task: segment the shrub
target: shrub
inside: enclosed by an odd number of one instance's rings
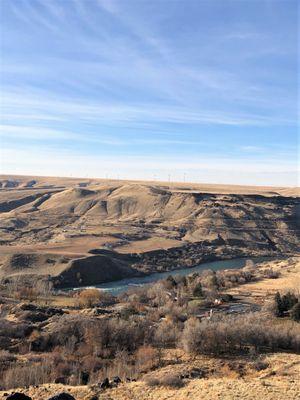
[[[160,382],[158,378],[152,377],[147,377],[145,380],[146,384],[151,387],[159,386],[160,384]]]
[[[24,387],[32,385],[36,385],[51,382],[53,377],[53,372],[51,364],[47,362],[40,364],[35,364],[20,366],[15,366],[10,368],[4,373],[3,382],[3,388],[8,389],[19,387]]]
[[[259,318],[256,312],[247,316],[226,316],[216,321],[206,321],[200,322],[192,318],[187,321],[182,336],[182,343],[184,348],[190,352],[219,355],[224,354],[248,353],[252,348],[256,351],[262,349],[265,351],[274,351],[291,350],[296,352],[300,352],[300,327],[291,321],[282,325],[273,320]]]
[[[278,317],[282,317],[285,313],[286,312],[292,309],[294,305],[298,303],[298,299],[297,298],[293,293],[289,292],[282,296],[281,296],[279,292],[277,292],[275,296],[275,315]]]
[[[169,374],[159,378],[157,377],[147,377],[145,381],[146,381],[147,385],[151,387],[158,386],[163,386],[173,388],[180,388],[184,386],[184,384],[182,380],[177,375],[173,374]]]
[[[169,296],[162,282],[158,282],[150,286],[147,293],[147,294],[150,300],[151,298],[151,304],[154,306],[162,306],[166,304],[169,300]]]
[[[196,297],[201,297],[203,296],[203,292],[201,283],[199,281],[194,288],[193,291],[193,296]]]
[[[283,314],[283,308],[281,296],[279,292],[277,292],[274,299],[274,315],[278,317],[281,317]]]
[[[267,362],[262,361],[258,360],[260,361],[256,361],[253,365],[253,366],[256,371],[261,371],[266,369],[270,366],[269,365]]]
[[[202,285],[207,288],[214,291],[218,290],[219,286],[219,284],[217,276],[215,271],[207,270],[208,271],[203,271],[202,276]]]
[[[121,309],[120,314],[121,318],[128,320],[130,316],[137,314],[138,314],[138,312],[137,307],[133,304],[129,304],[127,305]]]
[[[18,287],[18,289],[15,293],[15,297],[19,299],[20,300],[24,299],[22,300],[36,301],[38,296],[38,292],[35,288],[26,286],[20,286],[22,287]]]
[[[133,316],[131,316],[127,321],[120,318],[110,318],[92,321],[85,325],[84,336],[82,340],[89,344],[98,355],[109,356],[114,356],[116,352],[123,351],[133,352],[139,348],[143,344],[151,342],[151,337],[153,334],[153,329],[151,329],[150,322],[145,319]]]
[[[1,381],[3,372],[4,371],[10,367],[17,359],[17,357],[6,350],[0,350],[0,383]],[[1,389],[1,383],[0,384],[0,391]]]
[[[161,322],[160,323],[157,328],[154,335],[154,341],[157,346],[164,348],[170,347],[174,347],[175,343],[176,343],[180,333],[177,325],[173,322],[169,320],[166,319]]]
[[[140,371],[144,371],[144,372],[151,369],[155,366],[157,365],[159,359],[158,350],[154,348],[151,346],[143,346],[139,348],[135,354],[136,365]]]
[[[284,311],[288,311],[289,310],[297,303],[298,303],[298,299],[297,298],[293,293],[289,292],[288,293],[282,296],[282,306]]]
[[[169,275],[165,280],[164,282],[163,282],[167,290],[168,288],[169,290],[177,286],[177,284],[173,276],[171,275]]]
[[[267,269],[263,271],[263,276],[266,278],[271,279],[275,279],[279,278],[280,274],[278,271],[275,271],[271,268]]]
[[[297,303],[291,308],[290,313],[291,318],[295,321],[300,322],[300,304],[299,302]]]
[[[233,295],[225,293],[226,294],[222,294],[221,296],[221,300],[225,302],[230,302],[234,300],[234,299]]]
[[[0,367],[4,365],[5,363],[9,363],[14,361],[16,360],[16,356],[8,351],[6,350],[0,350]]]
[[[0,336],[5,336],[9,338],[11,338],[18,339],[18,338],[22,339],[30,335],[31,333],[34,329],[32,326],[27,323],[20,323],[3,319],[1,319],[0,322]]]
[[[101,297],[101,292],[97,289],[84,289],[86,290],[82,290],[79,294],[79,302],[81,306],[86,307],[91,307],[95,306],[99,304],[102,296]]]
[[[160,381],[162,386],[165,386],[173,388],[180,388],[184,386],[184,384],[182,380],[178,376],[173,374],[171,374],[164,376]]]

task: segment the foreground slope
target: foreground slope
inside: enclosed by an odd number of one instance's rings
[[[232,400],[254,400],[258,399],[275,400],[287,399],[294,400],[299,399],[300,385],[299,377],[300,371],[300,355],[293,351],[287,352],[279,349],[275,352],[268,349],[262,349],[256,353],[252,352],[219,356],[211,356],[207,354],[192,354],[185,351],[180,347],[175,348],[171,346],[167,348],[161,348],[159,365],[145,368],[135,381],[128,381],[122,377],[127,374],[126,368],[116,364],[116,369],[110,371],[110,380],[116,373],[121,374],[122,380],[116,387],[101,389],[102,378],[94,379],[87,385],[48,383],[32,384],[28,386],[0,391],[0,398],[4,399],[13,391],[20,391],[30,396],[33,400],[48,399],[52,396],[62,392],[70,393],[78,400],[91,400],[92,398],[102,400],[164,400],[169,399],[182,400],[195,399],[214,400],[218,398]],[[299,286],[300,272],[300,266],[299,257],[287,260],[271,261],[258,265],[256,271],[272,270],[280,274],[277,279],[265,278],[228,289],[227,292],[242,300],[261,306],[261,311],[257,311],[257,318],[267,311],[276,291],[297,290]],[[3,306],[2,318],[12,324],[22,320],[22,316],[29,314],[20,311],[29,308],[33,309],[33,303],[16,305],[12,303]],[[28,362],[39,362],[41,354],[32,348],[25,354],[23,345],[22,354],[18,355],[17,363],[29,366]],[[150,383],[156,380],[162,380],[168,376],[181,376],[181,385],[159,385]],[[62,327],[65,316],[59,314],[57,309],[56,315],[49,315],[49,327],[60,319]],[[64,312],[80,314],[82,318],[93,309],[74,310],[73,307]],[[273,321],[283,327],[290,322],[287,317]],[[12,354],[18,350],[16,343],[11,346]],[[43,355],[44,362],[50,354],[47,350]],[[41,327],[47,331],[47,322],[43,321]],[[84,351],[78,359],[82,362],[84,356]],[[104,316],[93,314],[96,319]],[[56,349],[55,358],[59,357]],[[12,381],[15,385],[15,374]],[[6,352],[2,352],[3,360]],[[54,312],[54,308],[48,310]]]
[[[200,378],[189,380],[183,388],[150,387],[143,381],[126,383],[99,395],[97,399],[106,400],[165,400],[169,399],[176,400],[186,400],[190,399],[213,400],[219,399],[226,400],[255,400],[259,399],[272,400],[295,400],[299,399],[300,385],[299,379],[300,369],[300,355],[283,354],[273,354],[266,357],[265,361],[268,365],[267,369],[259,372],[252,369],[249,365],[245,371],[245,375],[241,377],[234,369],[230,369],[230,363],[198,356],[192,359],[186,358],[178,365],[163,368],[155,374],[160,375],[195,368],[208,368],[218,370],[206,379]],[[18,391],[25,393],[35,400],[47,399],[54,395],[63,392],[71,393],[76,400],[90,400],[99,391],[87,386],[68,386],[57,384],[45,384],[37,387],[22,388]],[[4,393],[8,393],[12,391],[3,392],[1,398],[5,399]]]

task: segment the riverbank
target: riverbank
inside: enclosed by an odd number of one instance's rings
[[[229,259],[201,263],[197,266],[193,267],[178,269],[146,275],[142,277],[136,277],[113,281],[88,287],[94,287],[110,293],[116,295],[132,289],[140,287],[165,279],[170,276],[176,277],[177,276],[187,276],[196,273],[200,273],[206,270],[218,271],[228,269],[239,269],[245,267],[247,263],[254,266],[257,264],[270,259],[269,257],[261,257],[248,259],[248,258]],[[79,287],[77,288],[71,288],[68,290],[81,290],[85,287]]]

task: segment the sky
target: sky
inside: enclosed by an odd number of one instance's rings
[[[295,0],[0,0],[1,97],[0,126],[0,173],[122,179],[137,179],[284,186],[299,186],[298,103],[297,61],[298,57],[299,11]]]

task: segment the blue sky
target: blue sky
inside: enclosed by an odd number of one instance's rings
[[[1,0],[1,88],[0,165],[2,173],[168,180],[220,183],[282,185],[297,185],[297,140],[297,55],[298,13],[297,0],[41,0]]]

